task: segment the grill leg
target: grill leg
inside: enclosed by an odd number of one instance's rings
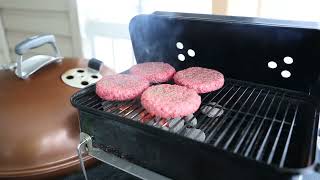
[[[89,180],[88,179],[84,163],[83,156],[82,157],[83,152],[87,152],[88,150],[92,148],[92,144],[91,144],[92,142],[90,136],[88,136],[88,135],[84,133],[80,133],[80,142],[78,146],[77,147],[77,151],[80,162],[80,164],[83,174],[85,178],[85,180]]]
[[[303,180],[303,176],[301,175],[295,175],[297,176],[293,176],[292,179],[293,180]]]

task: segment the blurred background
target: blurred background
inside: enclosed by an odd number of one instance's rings
[[[208,0],[119,0],[115,1],[107,0],[14,0],[0,0],[0,64],[6,64],[15,61],[14,47],[17,43],[30,36],[40,34],[54,34],[63,56],[68,57],[83,57],[88,58],[95,57],[103,61],[109,67],[118,72],[125,70],[132,66],[135,62],[134,56],[132,50],[128,29],[128,25],[131,18],[138,14],[149,13],[156,11],[189,12],[193,13],[227,15],[237,16],[260,17],[277,19],[311,21],[320,22],[320,0]],[[31,55],[51,52],[50,48],[45,46],[34,50],[29,54]]]

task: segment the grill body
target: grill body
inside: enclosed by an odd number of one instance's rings
[[[218,91],[202,95],[202,106],[215,102],[221,105],[224,113],[220,118],[207,118],[198,111],[194,114],[198,121],[196,127],[203,130],[207,136],[205,142],[200,142],[181,136],[182,132],[172,133],[153,127],[160,123],[155,120],[153,124],[144,124],[139,122],[148,115],[137,100],[126,102],[107,102],[102,100],[95,95],[95,86],[88,87],[75,94],[71,99],[72,104],[79,109],[81,131],[93,136],[93,145],[146,168],[174,179],[281,179],[290,179],[296,175],[313,171],[315,163],[318,120],[318,73],[317,68],[319,56],[315,51],[320,48],[319,38],[320,34],[313,24],[293,25],[289,22],[282,22],[259,19],[185,14],[174,14],[157,12],[152,15],[141,15],[134,18],[130,25],[130,32],[136,58],[138,63],[149,61],[163,61],[171,64],[178,70],[193,66],[198,66],[217,69],[227,77],[224,87]],[[267,68],[267,65],[271,58],[279,65],[276,69]],[[292,75],[288,78],[280,77],[283,69],[289,70]],[[282,63],[285,56],[290,56],[294,60],[293,64]],[[186,56],[189,49],[195,50],[195,57]],[[183,54],[187,57],[184,62],[177,59],[178,54]],[[183,43],[183,50],[176,47],[177,41]]]

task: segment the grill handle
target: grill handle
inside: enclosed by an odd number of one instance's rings
[[[16,64],[16,70],[15,72],[17,76],[23,79],[27,78],[32,74],[41,68],[53,62],[62,60],[61,59],[60,54],[60,52],[57,47],[56,42],[54,35],[37,35],[39,36],[35,36],[28,38],[25,40],[16,45],[15,49],[15,53],[20,56],[18,56]],[[25,60],[23,60],[23,55],[27,53],[29,50],[37,48],[44,45],[48,44],[52,46],[54,52],[54,56],[48,55],[37,55],[32,57]]]
[[[55,56],[60,56],[60,53],[56,45],[56,41],[54,35],[38,35],[36,36],[30,37],[28,38],[16,45],[15,49],[15,53],[19,55],[22,55],[29,51],[29,50],[37,48],[46,44],[50,44],[54,50],[55,52]]]

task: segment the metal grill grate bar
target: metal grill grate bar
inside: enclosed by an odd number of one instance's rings
[[[245,112],[231,109],[228,109],[232,112],[235,113],[239,113],[239,115],[241,114],[245,115],[254,117],[261,118],[262,118],[263,120],[264,116],[258,115],[253,114],[249,112]],[[273,119],[269,117],[266,117],[265,120],[268,121],[274,121],[278,123],[282,123],[282,118],[281,120],[277,119],[278,118]],[[291,125],[291,122],[289,122],[285,121],[284,124],[289,125]],[[224,110],[229,110],[226,108],[224,108]]]
[[[214,97],[213,97],[208,101],[211,102],[228,86],[225,86],[219,90],[218,93],[215,94]],[[185,125],[176,133],[180,134],[187,128],[190,123],[185,123]],[[219,102],[234,88],[234,84],[218,101]],[[213,93],[209,93],[209,94],[205,96],[205,98],[201,101],[204,102],[207,98],[208,97]],[[188,121],[190,122],[196,118],[196,116],[200,114],[200,112],[199,112],[190,120]],[[212,110],[213,112],[214,107],[219,103],[216,104],[212,107],[213,108],[209,110],[209,114]],[[178,121],[177,123],[173,125],[173,129],[174,128],[180,123]],[[199,122],[204,121],[202,120],[206,117],[202,117],[202,118],[198,120]],[[200,135],[200,133],[198,133],[195,137],[195,139],[199,137]],[[190,131],[185,135],[190,135],[191,131]]]
[[[88,107],[92,107],[92,105],[96,104],[96,103],[101,101],[99,98],[95,97],[94,98],[90,98],[86,103],[85,101],[83,105]]]
[[[237,93],[241,88],[241,85],[231,96],[222,106],[216,114],[211,118],[206,118],[209,119],[198,128],[203,129],[203,131],[207,131],[209,126],[207,125],[209,125],[211,121],[209,120],[215,119],[222,110],[222,109],[226,107],[226,106]],[[210,109],[209,113],[214,110],[214,108],[218,106],[218,105],[226,96],[233,88],[230,88],[229,91],[222,96],[212,108],[211,106],[211,111]],[[201,120],[205,119],[205,116],[203,116],[203,118],[198,121],[203,121]],[[213,121],[215,122],[211,125],[213,125],[218,121]]]
[[[208,119],[206,123],[204,123],[200,129],[201,129],[205,132],[209,130],[211,128],[209,127],[213,127],[217,121],[214,121],[211,126],[210,126],[208,126],[210,122],[210,119],[215,119],[217,116],[222,110],[222,109],[226,107],[226,106],[237,93],[241,88],[241,87],[240,85],[237,89],[231,96],[223,105],[215,115],[211,118],[206,118]],[[230,88],[228,92],[221,98],[218,101],[211,109],[209,112],[210,113],[220,102],[230,91],[230,90],[234,88]],[[195,137],[196,140],[200,135],[202,133],[199,131]],[[204,117],[198,121],[202,121],[205,117]],[[188,135],[191,133],[190,131]]]
[[[207,113],[211,113],[214,109],[227,95],[234,87],[233,85],[223,96],[219,99],[213,107],[211,107],[210,111]],[[207,124],[211,121],[208,121],[206,122],[199,127],[198,128],[202,129],[207,126]],[[224,107],[222,107],[214,117],[212,117],[212,119],[216,118],[217,114],[218,114],[222,111],[220,110]],[[205,116],[203,116],[200,120],[199,118],[199,122],[203,121],[205,118]],[[237,91],[233,94],[231,98],[232,98],[241,87],[239,87]],[[213,98],[209,101],[212,102],[214,98]]]
[[[216,135],[219,130],[222,126],[225,121],[228,117],[228,115],[232,112],[229,110],[222,118],[217,125],[216,128],[211,131],[205,142],[210,142],[208,141],[212,140],[213,136]],[[235,102],[230,109],[233,109],[237,104],[246,92],[248,90],[248,86],[242,93],[240,96]],[[213,123],[211,126],[209,126],[208,130],[210,130],[214,127]],[[214,144],[216,146],[218,144],[217,140]],[[227,101],[229,102],[233,96]],[[236,91],[237,93],[240,88],[239,86],[239,89]],[[226,105],[225,103],[223,107]]]
[[[137,112],[132,116],[130,118],[134,120],[135,116],[136,117],[140,114],[145,111],[141,106],[139,109],[138,107],[139,111]],[[137,120],[136,119],[136,121],[137,121]]]
[[[264,121],[261,121],[261,122],[258,128],[255,132],[256,132],[250,144],[245,153],[245,156],[248,156],[249,152],[250,152],[257,137],[260,132],[260,130],[262,126]],[[277,95],[277,93],[275,93],[270,104],[269,105],[267,110],[264,116],[265,117],[266,117],[270,110],[270,108],[271,108],[274,101]]]
[[[134,102],[134,100],[132,104],[132,102],[127,104],[126,103],[126,107],[122,109],[118,112],[120,114],[125,111],[129,109],[135,105]]]
[[[294,115],[290,129],[286,142],[284,150],[282,154],[282,156],[280,162],[280,167],[283,167],[284,166],[284,162],[285,162],[288,150],[289,145],[290,143],[293,130],[293,129],[295,122],[299,106],[298,104],[297,107],[296,107]]]
[[[265,148],[264,148],[267,142],[270,135],[270,133],[274,123],[274,121],[272,121],[270,126],[269,127],[266,135],[262,143],[262,144],[259,149],[256,157],[256,160],[260,160],[261,158],[262,152],[263,152]],[[283,102],[283,99],[285,94],[283,94],[281,98],[281,100],[278,104],[276,111],[273,117],[273,119],[276,117],[279,111],[280,107]],[[263,119],[261,124],[263,124],[265,121],[265,119]]]
[[[225,135],[226,135],[227,131],[229,131],[231,126],[235,123],[234,122],[238,116],[240,111],[244,108],[248,101],[251,97],[256,89],[254,88],[246,99],[241,106],[234,116],[225,128],[224,130],[217,139],[214,144],[216,147]],[[242,96],[242,95],[238,98],[240,99]],[[243,94],[246,92],[245,90]],[[210,138],[209,136],[208,138]],[[209,139],[208,141],[210,141]]]
[[[279,139],[282,132],[285,120],[287,116],[288,111],[291,105],[290,103],[286,108],[284,116],[281,124],[277,134],[276,138],[272,147],[272,149],[268,158],[268,159],[267,163],[271,163],[272,159],[273,159],[274,155]]]
[[[236,153],[237,153],[240,148],[242,144],[242,143],[249,132],[249,131],[251,128],[251,127],[255,121],[257,116],[256,116],[260,111],[263,106],[264,103],[268,96],[270,92],[269,90],[266,95],[264,97],[258,109],[255,114],[255,115],[246,128],[245,128],[244,132],[240,135],[241,139],[240,140],[237,144],[236,147],[233,152]]]
[[[236,134],[240,129],[241,125],[242,125],[245,119],[248,115],[252,108],[255,104],[255,103],[260,95],[262,91],[262,89],[261,89],[258,94],[255,98],[253,102],[245,114],[240,121],[240,122],[237,126],[233,132],[230,136],[228,140],[225,144],[223,148],[223,149],[227,149],[229,145],[234,138]],[[250,95],[251,97],[251,94]],[[240,110],[239,111],[240,113]]]
[[[121,116],[123,117],[131,119],[128,117],[132,112],[133,112],[139,109],[139,108],[142,109],[144,108],[141,108],[141,107],[133,105],[134,106],[135,106],[135,107],[127,112],[123,115]]]

